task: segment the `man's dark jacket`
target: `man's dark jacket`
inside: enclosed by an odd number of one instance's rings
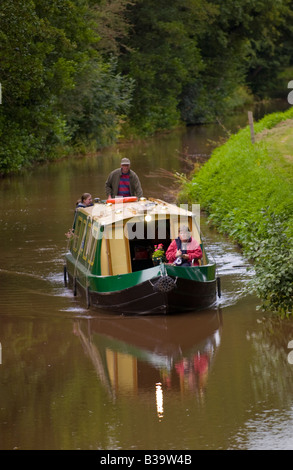
[[[118,191],[121,173],[121,169],[119,168],[112,171],[109,175],[107,179],[105,187],[106,191],[107,198],[110,197],[115,197],[118,195]],[[130,169],[129,173],[130,189],[130,195],[135,196],[139,198],[142,197],[143,193],[140,181],[137,175],[134,171]]]

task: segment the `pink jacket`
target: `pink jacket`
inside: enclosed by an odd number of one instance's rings
[[[193,258],[195,260],[194,265],[198,265],[198,259],[201,259],[203,254],[200,246],[198,242],[191,237],[190,241],[187,245],[187,253],[189,257],[189,262],[192,262]],[[169,263],[173,263],[175,261],[176,257],[177,247],[176,240],[173,240],[169,246],[166,252],[166,256]]]

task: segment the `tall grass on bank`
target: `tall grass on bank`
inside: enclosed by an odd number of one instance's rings
[[[251,142],[249,126],[231,137],[225,144],[215,150],[209,160],[182,190],[178,199],[199,202],[209,215],[209,220],[219,231],[227,234],[241,246],[245,255],[254,262],[255,275],[250,285],[251,290],[262,300],[262,309],[278,313],[282,317],[292,316],[293,306],[293,163],[290,159],[293,154],[293,147],[289,158],[278,151],[278,145],[272,145],[264,139],[258,139],[253,145]],[[272,129],[280,123],[293,118],[293,107],[285,112],[268,115],[255,125],[256,138],[267,129]],[[288,133],[293,132],[288,126]]]

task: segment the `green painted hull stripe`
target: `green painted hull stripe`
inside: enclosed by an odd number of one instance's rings
[[[160,266],[153,267],[140,271],[118,275],[106,276],[92,275],[89,271],[82,263],[77,262],[70,252],[66,256],[68,273],[73,277],[74,273],[79,283],[85,287],[89,287],[91,291],[101,292],[105,293],[118,291],[133,287],[161,275],[161,270]],[[170,276],[201,282],[215,281],[215,264],[201,266],[187,267],[177,267],[165,264],[166,273]]]

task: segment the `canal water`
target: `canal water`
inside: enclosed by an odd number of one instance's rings
[[[0,449],[47,450],[201,450],[236,449],[293,449],[293,360],[292,356],[293,324],[291,320],[281,321],[257,309],[260,301],[249,292],[249,281],[253,273],[237,246],[209,227],[203,214],[201,221],[201,229],[210,254],[216,259],[223,292],[215,307],[206,311],[168,317],[131,318],[87,309],[83,300],[75,297],[63,282],[63,258],[67,248],[65,233],[71,226],[76,201],[84,191],[104,199],[104,185],[107,174],[119,165],[121,157],[130,157],[133,168],[140,176],[145,195],[172,200],[176,186],[171,174],[184,174],[190,169],[189,160],[201,162],[206,159],[215,143],[225,132],[221,125],[188,128],[136,143],[105,150],[100,155],[74,158],[46,166],[0,181],[0,344]]]

